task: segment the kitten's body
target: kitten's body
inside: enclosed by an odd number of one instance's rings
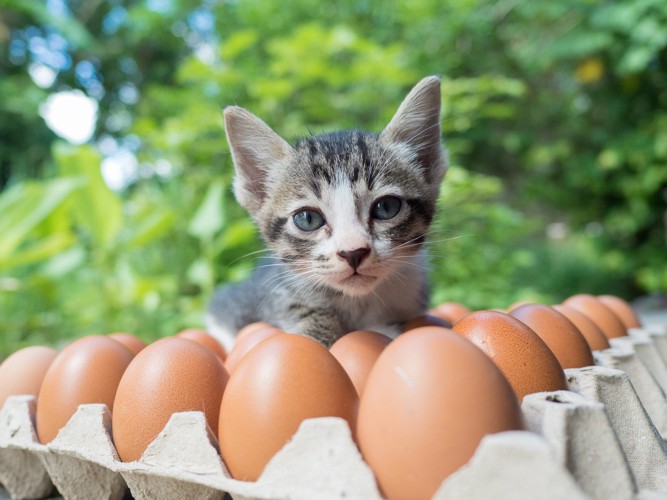
[[[251,214],[273,255],[258,264],[258,269],[248,281],[224,287],[215,294],[210,304],[207,318],[208,328],[229,347],[236,332],[251,321],[264,321],[290,332],[308,335],[328,346],[346,332],[358,329],[375,329],[391,335],[399,333],[401,324],[424,311],[428,302],[423,245],[433,217],[440,184],[446,169],[446,161],[440,145],[439,109],[440,103],[439,79],[432,77],[421,81],[407,97],[386,129],[379,135],[354,131],[337,132],[308,138],[290,146],[254,115],[240,108],[226,108],[225,115],[226,130],[236,168],[235,191],[238,200]]]

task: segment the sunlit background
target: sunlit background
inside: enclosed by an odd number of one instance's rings
[[[216,284],[245,277],[254,267],[254,252],[262,247],[252,223],[234,201],[230,188],[232,169],[219,108],[234,103],[251,109],[287,139],[339,128],[381,129],[411,86],[426,74],[440,74],[443,80],[443,138],[453,161],[443,187],[439,214],[431,239],[433,304],[451,299],[475,308],[500,308],[522,299],[554,303],[576,292],[614,293],[645,307],[663,306],[667,280],[667,1],[655,0],[531,2],[527,0],[368,0],[328,2],[113,0],[4,0],[0,12],[0,355],[35,342],[53,343],[86,334],[126,330],[150,340],[202,322],[205,303]]]

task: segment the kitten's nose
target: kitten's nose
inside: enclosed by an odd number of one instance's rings
[[[362,247],[354,250],[348,251],[339,251],[338,254],[339,257],[347,261],[350,266],[355,270],[368,255],[370,252],[370,248],[366,247]]]

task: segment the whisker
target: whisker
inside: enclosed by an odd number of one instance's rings
[[[263,253],[269,253],[272,251],[269,249],[263,249],[259,250],[247,253],[235,259],[231,262],[229,263],[229,267],[230,266],[236,263],[241,260],[249,257],[255,255]]]

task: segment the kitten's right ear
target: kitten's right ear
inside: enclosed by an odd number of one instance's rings
[[[419,164],[423,167],[428,179],[439,185],[444,175],[447,165],[446,157],[441,146],[441,136],[440,119],[441,101],[440,78],[436,76],[430,76],[423,79],[410,91],[389,123],[380,136],[380,140],[389,143],[407,144],[416,152]]]
[[[245,109],[235,106],[228,106],[223,111],[226,134],[236,171],[234,182],[234,191],[238,202],[251,213],[255,213],[261,206],[266,196],[267,190],[267,174],[271,166],[287,158],[292,152],[291,146],[260,119]]]

